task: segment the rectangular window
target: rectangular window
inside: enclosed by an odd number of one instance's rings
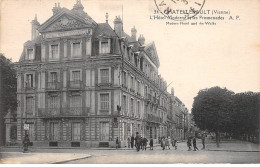
[[[131,88],[134,89],[134,78],[135,77],[131,76]]]
[[[33,74],[26,74],[26,83],[25,83],[27,88],[33,88]]]
[[[140,93],[141,92],[140,89],[140,81],[138,81],[137,86],[137,92]]]
[[[127,81],[126,78],[127,76],[125,71],[123,71],[123,82],[122,80],[124,86],[125,84],[125,87],[127,82],[125,81]]]
[[[58,96],[50,96],[49,99],[49,108],[54,108],[52,109],[58,108]]]
[[[33,49],[27,49],[27,60],[33,60]]]
[[[132,115],[134,114],[134,99],[131,98],[131,102],[130,106]]]
[[[107,93],[105,94],[100,94],[100,109],[103,110],[109,110],[109,94]]]
[[[139,119],[140,117],[140,102],[138,100],[137,105],[137,112]]]
[[[77,108],[82,107],[82,99],[80,95],[72,95],[70,99],[70,107],[73,108]]]
[[[57,141],[58,141],[60,136],[59,135],[59,124],[56,122],[51,122],[50,125],[51,131],[50,136],[50,140]]]
[[[58,57],[58,44],[54,45],[51,45],[51,52],[50,59],[58,59],[59,55]]]
[[[101,53],[103,53],[101,54],[110,53],[110,49],[109,40],[105,40],[107,41],[101,41]]]
[[[51,72],[50,75],[50,82],[53,83],[57,82],[57,72]]]
[[[81,55],[81,51],[80,42],[76,42],[78,43],[73,43],[73,57],[80,57]]]
[[[145,95],[147,98],[148,94],[147,95],[148,92],[148,88],[149,87],[145,86]]]
[[[80,81],[80,71],[72,71],[72,81]]]
[[[127,111],[127,100],[125,95],[123,95],[123,107],[122,105],[123,113],[125,113],[126,115]]]
[[[100,79],[101,83],[109,83],[109,69],[100,69]]]
[[[72,123],[72,140],[75,141],[79,141],[80,139],[80,123]]]
[[[28,115],[33,114],[33,97],[26,97],[26,114],[30,114]]]

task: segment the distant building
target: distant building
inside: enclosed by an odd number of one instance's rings
[[[32,26],[31,40],[26,42],[20,59],[16,64],[17,72],[17,97],[19,104],[17,111],[17,142],[21,144],[26,132],[35,146],[85,147],[114,146],[116,137],[120,138],[122,146],[126,145],[127,138],[137,132],[148,138],[153,137],[156,143],[158,137],[167,136],[167,112],[169,108],[169,96],[166,90],[168,85],[158,73],[158,69],[160,65],[154,42],[146,43],[143,34],[137,39],[135,27],[131,29],[131,36],[123,32],[123,23],[120,17],[115,17],[113,30],[108,23],[108,13],[105,23],[96,23],[88,14],[83,11],[84,7],[78,0],[72,9],[61,8],[59,3],[54,5],[53,16],[42,24],[37,21],[37,17],[31,22]],[[173,97],[173,106],[178,109],[174,115],[174,120],[176,124],[175,133],[181,137],[184,130],[182,123],[185,119],[185,111],[178,99]]]
[[[169,105],[170,105],[168,113],[169,113],[168,115],[169,119],[171,116],[171,121],[168,122],[170,122],[168,128],[169,131],[171,136],[176,139],[181,140],[185,140],[187,137],[189,127],[188,120],[188,114],[189,114],[187,109],[185,106],[178,97],[174,96],[174,90],[172,87],[171,94],[169,95],[170,99]]]

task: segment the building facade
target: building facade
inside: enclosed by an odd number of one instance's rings
[[[172,87],[171,92],[171,94],[169,94],[169,102],[170,107],[168,113],[168,122],[169,120],[168,128],[169,136],[178,140],[186,140],[188,135],[190,134],[188,133],[189,127],[189,115],[188,110],[185,106],[184,104],[178,97],[174,96],[174,90]]]
[[[78,0],[72,9],[61,8],[59,3],[54,5],[53,16],[42,24],[37,21],[37,17],[31,22],[32,26],[31,40],[26,42],[20,59],[16,64],[17,74],[17,98],[18,102],[17,117],[17,142],[21,143],[26,133],[35,146],[93,147],[104,146],[114,147],[116,138],[120,139],[122,147],[127,144],[127,138],[138,132],[146,138],[154,138],[156,143],[159,137],[168,135],[167,129],[169,122],[167,116],[170,111],[170,97],[167,91],[167,84],[157,72],[160,65],[154,42],[146,43],[143,35],[136,37],[137,30],[133,27],[130,36],[123,31],[123,23],[120,17],[116,17],[114,21],[114,30],[108,23],[108,13],[105,23],[97,23],[85,12],[82,3]]]

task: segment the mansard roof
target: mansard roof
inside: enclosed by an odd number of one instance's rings
[[[152,42],[150,43],[145,46],[144,51],[145,51],[147,55],[151,60],[157,67],[158,69],[160,65],[160,64],[158,56],[156,49],[155,44],[156,43]]]
[[[117,35],[108,23],[98,23],[93,35],[95,37],[101,36],[106,37],[117,37]]]

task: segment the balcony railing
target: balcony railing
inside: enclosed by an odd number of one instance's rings
[[[28,85],[27,84],[24,88],[26,89],[24,90],[31,90],[35,89],[35,87]]]
[[[151,122],[161,123],[159,122],[161,122],[159,117],[151,114],[148,114],[147,120]]]
[[[77,80],[75,81],[69,81],[69,84],[68,85],[70,89],[82,89],[83,88],[83,84],[82,81]]]
[[[87,116],[89,113],[89,108],[87,107],[71,107],[69,108],[42,108],[38,110],[38,116],[47,117],[58,117],[75,116]]]
[[[99,114],[102,115],[109,115],[109,110],[99,110]]]
[[[59,90],[60,88],[60,83],[58,82],[48,82],[47,86],[47,90]]]

